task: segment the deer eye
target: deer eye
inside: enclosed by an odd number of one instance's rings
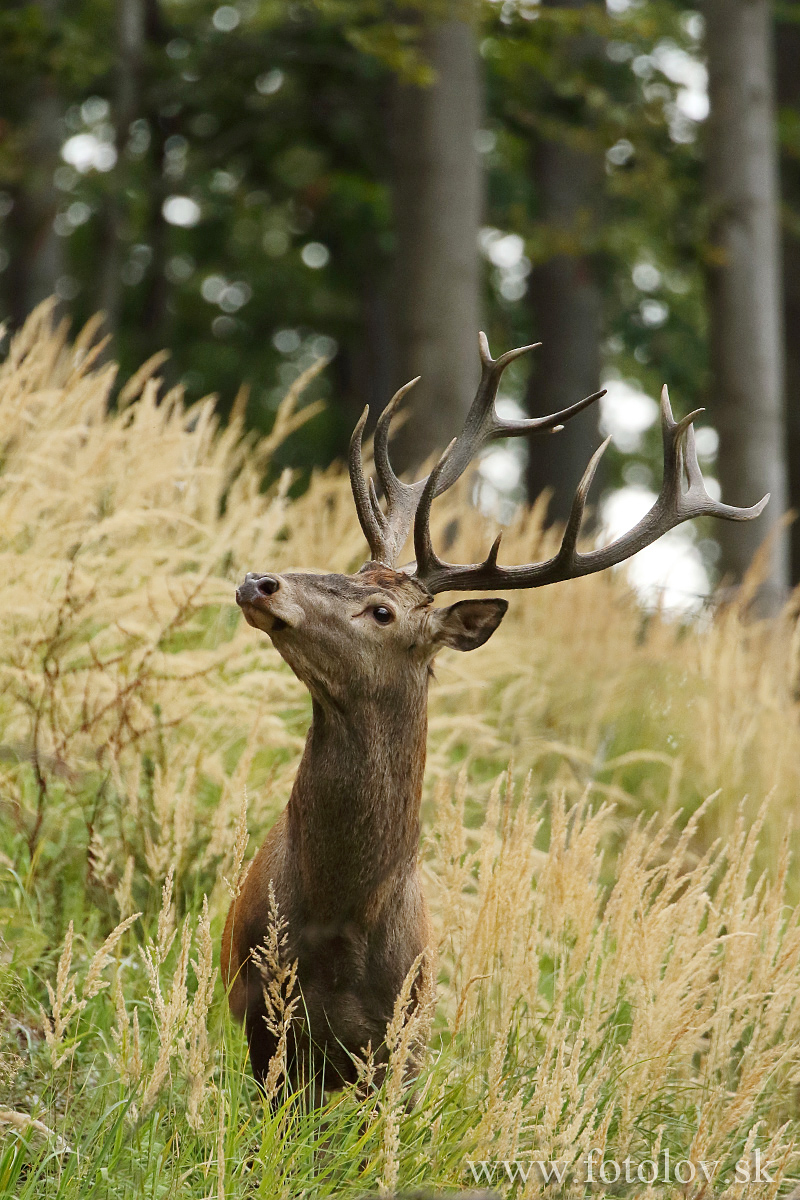
[[[395,614],[387,606],[374,606],[369,610],[377,623],[385,626],[392,622],[395,618]]]

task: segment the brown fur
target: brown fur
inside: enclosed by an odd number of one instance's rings
[[[356,576],[326,575],[248,576],[236,595],[250,624],[268,633],[279,651],[312,694],[313,720],[289,802],[253,861],[239,898],[231,907],[223,934],[222,967],[234,1016],[245,1021],[254,1074],[263,1081],[276,1044],[264,1021],[263,980],[251,953],[265,940],[271,882],[281,916],[288,921],[287,961],[296,960],[305,1016],[297,1028],[289,1067],[293,1081],[324,1076],[324,1087],[336,1087],[356,1079],[352,1056],[381,1046],[399,989],[418,954],[430,943],[430,923],[417,864],[420,807],[426,750],[428,670],[435,651],[444,643],[466,650],[490,637],[506,610],[504,601],[466,601],[445,610],[432,608],[430,596],[406,575],[372,564]],[[377,604],[390,608],[396,619],[382,628],[371,613]],[[266,579],[275,591],[266,596],[257,589]]]

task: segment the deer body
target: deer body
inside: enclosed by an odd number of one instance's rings
[[[362,1057],[368,1042],[379,1054],[401,985],[430,940],[429,918],[417,864],[419,819],[426,748],[428,686],[432,659],[444,645],[464,652],[481,646],[495,631],[508,607],[502,599],[465,600],[442,609],[433,605],[434,595],[442,591],[529,588],[598,571],[623,560],[684,520],[704,513],[741,521],[758,516],[766,500],[750,509],[731,508],[707,497],[696,458],[691,423],[696,413],[676,423],[663,391],[664,482],[654,506],[631,531],[609,546],[581,553],[576,548],[584,504],[600,453],[595,454],[579,486],[559,552],[547,562],[507,568],[498,565],[499,538],[482,564],[445,564],[433,550],[429,527],[430,503],[462,474],[480,445],[494,437],[555,431],[602,392],[548,417],[505,422],[495,413],[495,396],[503,368],[524,350],[514,350],[494,361],[481,334],[482,379],[462,432],[426,479],[407,485],[394,476],[387,455],[389,421],[408,386],[399,392],[380,419],[375,436],[375,465],[386,499],[385,513],[361,466],[362,416],[351,443],[350,473],[358,515],[373,557],[356,575],[248,574],[236,593],[247,623],[263,631],[312,695],[313,719],[289,802],[251,865],[241,892],[230,908],[223,936],[222,967],[233,1015],[245,1021],[254,1075],[263,1083],[278,1042],[267,1023],[263,971],[253,957],[264,941],[272,914],[270,893],[286,926],[285,960],[296,963],[302,1000],[288,1053],[291,1082],[335,1087],[356,1080],[354,1056]],[[416,562],[399,571],[395,566],[413,522]]]
[[[313,720],[288,805],[252,864],[237,902],[231,907],[223,938],[222,962],[234,1014],[246,1022],[253,1070],[263,1080],[277,1041],[264,1022],[263,977],[251,954],[265,939],[272,884],[280,915],[288,922],[286,958],[297,963],[305,1019],[293,1052],[293,1076],[323,1075],[326,1088],[355,1080],[353,1055],[361,1056],[369,1041],[378,1053],[404,978],[430,941],[429,917],[417,865],[420,807],[425,763],[430,662],[436,649],[457,639],[485,640],[503,617],[505,601],[467,601],[448,610],[432,609],[432,597],[406,575],[377,566],[353,576],[327,575],[248,576],[237,594],[249,623],[265,630],[312,694]],[[383,627],[371,615],[376,609],[393,615]]]
[[[417,868],[420,808],[427,727],[427,668],[390,680],[378,680],[355,691],[345,709],[342,698],[314,681],[312,724],[288,805],[253,863],[235,909],[231,909],[223,941],[223,965],[234,982],[231,1001],[238,1015],[246,1017],[255,1074],[264,1076],[275,1045],[265,1026],[261,973],[249,960],[251,951],[264,941],[271,880],[281,915],[288,921],[287,958],[298,962],[298,978],[312,1040],[327,1049],[325,1086],[336,1086],[355,1078],[351,1054],[361,1054],[368,1041],[379,1048],[405,975],[429,941],[428,915]],[[306,1039],[295,1048],[296,1070],[302,1068],[311,1048]],[[299,577],[297,583],[313,588],[314,577]],[[348,580],[326,577],[346,591]]]

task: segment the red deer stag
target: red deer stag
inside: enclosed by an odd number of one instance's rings
[[[380,1047],[403,980],[430,939],[429,917],[417,865],[421,793],[426,754],[428,684],[432,660],[443,645],[466,652],[485,644],[507,611],[506,599],[467,599],[443,608],[432,604],[438,592],[533,588],[593,573],[622,562],[682,522],[705,514],[740,521],[758,517],[768,498],[746,510],[719,503],[707,495],[696,455],[692,424],[698,412],[675,421],[665,388],[660,399],[664,462],[662,489],[652,508],[629,532],[604,548],[579,552],[577,544],[587,493],[608,440],[594,454],[577,489],[558,553],[547,561],[506,567],[498,564],[499,536],[482,564],[452,565],[439,558],[432,545],[429,522],[432,501],[459,480],[480,447],[493,438],[552,432],[604,393],[598,392],[554,415],[518,421],[503,420],[496,412],[495,397],[504,367],[532,347],[517,348],[493,360],[484,334],[480,334],[481,380],[463,429],[427,477],[409,485],[397,479],[388,459],[388,435],[393,413],[412,384],[402,387],[380,417],[374,439],[374,463],[385,499],[385,512],[363,472],[361,446],[366,409],[351,440],[349,468],[355,505],[372,557],[356,574],[248,573],[235,595],[248,623],[266,634],[313,697],[312,722],[289,801],[251,865],[240,895],[231,907],[223,936],[222,963],[233,1015],[245,1021],[253,1072],[263,1082],[277,1043],[265,1021],[264,978],[252,955],[264,940],[270,913],[270,887],[287,926],[286,958],[297,961],[303,1008],[291,1048],[289,1074],[294,1083],[323,1075],[325,1088],[355,1080],[353,1059],[369,1043]],[[412,526],[416,561],[401,569],[396,565]]]

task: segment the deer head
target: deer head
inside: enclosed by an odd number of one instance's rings
[[[412,673],[425,680],[430,661],[443,645],[467,651],[484,643],[498,626],[507,608],[506,600],[464,600],[445,609],[433,607],[433,596],[413,577],[373,562],[355,576],[299,574],[249,574],[237,591],[237,600],[249,624],[268,633],[281,655],[319,703],[343,704],[349,695],[372,696],[391,687],[397,692],[399,678]]]
[[[579,552],[577,544],[589,488],[610,437],[595,452],[579,484],[558,552],[547,561],[511,566],[499,565],[500,535],[481,564],[448,564],[437,555],[430,536],[430,512],[434,499],[455,484],[480,449],[492,439],[559,432],[565,422],[604,395],[602,390],[553,415],[525,420],[505,420],[498,415],[495,402],[500,379],[508,364],[535,346],[518,347],[493,360],[484,333],[480,334],[481,379],[461,434],[453,440],[427,478],[409,484],[398,479],[391,466],[387,447],[393,413],[417,379],[400,388],[379,419],[374,440],[375,469],[386,501],[383,509],[373,482],[364,476],[361,447],[368,407],[364,411],[351,440],[349,462],[351,484],[359,520],[372,557],[355,575],[248,574],[236,594],[248,623],[268,633],[279,652],[316,698],[342,702],[347,692],[372,693],[411,667],[424,675],[432,658],[443,645],[467,651],[482,645],[497,628],[508,606],[504,600],[467,600],[443,609],[432,607],[436,593],[533,588],[597,572],[624,561],[684,521],[704,514],[741,522],[759,516],[770,496],[750,508],[731,507],[708,496],[696,456],[693,423],[701,408],[675,421],[665,385],[661,395],[661,423],[664,459],[663,482],[654,506],[630,531],[605,548]],[[398,560],[412,527],[416,561],[398,568]]]

